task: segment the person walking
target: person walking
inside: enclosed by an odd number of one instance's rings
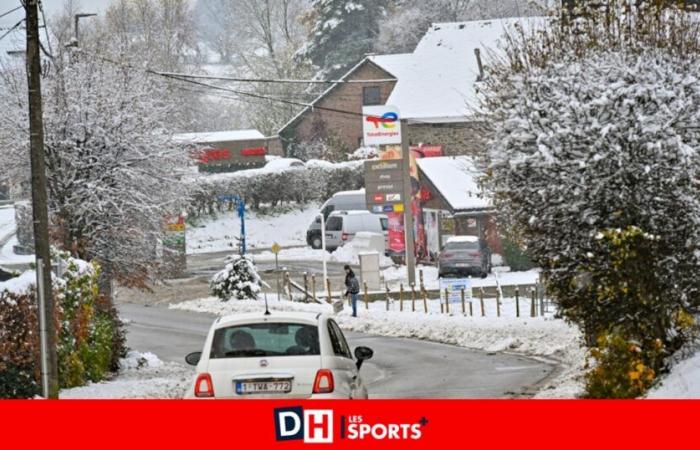
[[[345,296],[350,296],[351,298],[352,312],[353,310],[352,316],[357,318],[357,298],[360,291],[359,281],[353,271],[349,265],[345,265],[344,267],[346,275],[345,280],[346,291]]]

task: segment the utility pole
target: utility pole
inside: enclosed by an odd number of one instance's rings
[[[401,130],[401,151],[403,170],[403,189],[404,221],[405,251],[405,256],[408,275],[409,285],[415,285],[415,251],[414,224],[412,208],[412,189],[410,173],[410,151],[408,135],[407,121],[403,118],[400,122]]]
[[[49,232],[46,169],[44,157],[44,145],[41,88],[41,68],[38,17],[38,0],[27,0],[24,2],[26,13],[26,65],[28,88],[31,175],[34,235],[37,271],[37,295],[39,302],[40,333],[42,348],[41,368],[43,397],[54,399],[58,398],[58,378],[56,344],[56,334],[54,325],[55,309],[52,292],[50,248],[49,243]]]

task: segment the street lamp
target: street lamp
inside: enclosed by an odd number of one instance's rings
[[[79,13],[74,15],[74,35],[75,43],[76,47],[79,39],[79,20],[82,18],[92,17],[98,15],[95,13]]]

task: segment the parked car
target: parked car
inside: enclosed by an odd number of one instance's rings
[[[325,220],[327,220],[332,212],[336,211],[359,210],[367,210],[365,194],[365,189],[359,190],[337,192],[321,206],[320,214],[323,214]],[[316,217],[307,230],[307,242],[313,249],[320,249],[322,246],[321,231],[321,222],[320,217]]]
[[[364,361],[372,357],[373,351],[366,347],[356,347],[353,354],[340,328],[333,319],[324,314],[283,312],[264,313],[260,312],[227,316],[216,320],[209,331],[202,352],[190,353],[185,359],[188,364],[196,365],[196,374],[193,383],[186,394],[185,398],[209,398],[232,399],[255,398],[313,399],[318,398],[367,398],[368,394],[359,372]]]
[[[335,211],[329,215],[326,225],[326,250],[333,251],[342,246],[353,239],[358,232],[370,232],[383,234],[385,239],[385,249],[388,236],[388,219],[386,215],[374,214],[367,211]]]
[[[267,162],[264,167],[266,169],[279,170],[283,170],[291,168],[298,168],[305,167],[304,162],[298,159],[294,158],[275,158],[277,159],[272,159]]]
[[[486,277],[491,269],[489,249],[484,241],[475,236],[455,236],[449,238],[439,254],[438,261],[438,269],[439,277],[454,277],[471,276]]]

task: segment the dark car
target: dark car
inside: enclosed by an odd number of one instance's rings
[[[440,253],[438,259],[438,265],[439,277],[443,278],[472,276],[485,278],[490,271],[490,253],[484,241],[475,236],[456,236],[449,239]]]

